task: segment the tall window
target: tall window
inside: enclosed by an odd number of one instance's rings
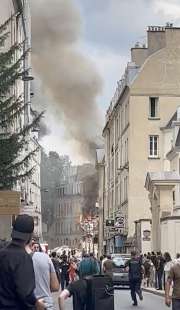
[[[157,118],[158,116],[158,104],[159,98],[157,97],[150,97],[149,100],[149,117],[152,118]]]
[[[155,135],[151,135],[150,137],[149,135],[149,157],[155,158],[153,157],[158,157],[159,153],[158,155],[159,151],[158,153],[159,141],[159,136]]]

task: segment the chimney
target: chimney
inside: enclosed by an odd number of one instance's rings
[[[180,106],[178,106],[177,109],[177,120],[179,123],[180,119]]]
[[[168,47],[173,47],[180,48],[180,28],[171,26],[170,28],[170,26],[166,26],[165,29],[166,45]]]
[[[155,26],[149,26],[147,31],[148,41],[148,56],[163,48],[166,44],[165,27]]]
[[[141,47],[138,41],[135,45],[135,47],[131,48],[131,61],[135,63],[137,66],[141,66],[145,61],[148,55],[147,53],[148,49],[147,49],[145,44],[142,46]]]

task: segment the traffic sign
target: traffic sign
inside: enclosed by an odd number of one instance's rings
[[[125,226],[125,220],[124,216],[120,216],[116,218],[115,225],[114,224],[115,228],[124,228]]]

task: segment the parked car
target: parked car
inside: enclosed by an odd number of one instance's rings
[[[129,287],[130,286],[129,281],[129,275],[128,270],[125,266],[126,261],[130,259],[130,256],[126,254],[114,254],[113,253],[112,258],[114,264],[113,273],[113,284],[116,285],[125,286]]]

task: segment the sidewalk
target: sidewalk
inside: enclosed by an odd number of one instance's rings
[[[160,291],[162,290],[156,290],[155,288],[147,287],[142,287],[142,290],[146,292],[151,293],[158,296],[164,297],[165,295],[165,291],[164,290]]]

